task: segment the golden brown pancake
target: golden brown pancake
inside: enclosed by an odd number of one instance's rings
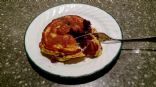
[[[75,37],[85,34],[90,33],[96,32],[96,30],[91,28],[91,25],[89,21],[82,18],[82,17],[74,15],[68,15],[66,16],[65,16],[52,20],[52,22],[47,25],[42,34],[42,38],[40,44],[39,42],[39,46],[40,48],[42,53],[48,56],[49,59],[59,61],[65,61],[69,60],[73,58],[78,58],[88,56],[94,57],[100,55],[102,49],[100,43],[96,38],[96,37],[92,35],[90,36],[83,37],[81,41],[75,39]],[[77,44],[80,43],[80,46]]]

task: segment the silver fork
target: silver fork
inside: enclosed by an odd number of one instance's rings
[[[76,37],[76,39],[79,39],[85,36],[90,35],[95,35],[93,36],[97,37],[98,40],[102,43],[108,44],[109,43],[113,43],[126,42],[133,42],[138,41],[136,42],[142,41],[155,42],[156,42],[156,36],[152,36],[137,38],[123,39],[118,39],[112,38],[107,35],[106,34],[101,32],[96,32],[98,33],[90,33],[86,34]]]

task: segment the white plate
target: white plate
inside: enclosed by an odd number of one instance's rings
[[[112,62],[112,61],[120,51],[121,43],[109,44],[102,44],[103,49],[102,54],[102,55],[97,58],[92,59],[88,58],[85,58],[85,60],[81,62],[74,64],[64,64],[59,62],[57,63],[51,63],[51,61],[47,58],[42,55],[40,51],[39,44],[39,43],[41,40],[42,33],[44,29],[47,25],[49,23],[54,19],[65,15],[78,15],[90,21],[91,21],[92,26],[97,29],[97,31],[106,33],[108,35],[114,38],[116,38],[121,39],[122,37],[121,31],[118,24],[117,23],[114,19],[114,18],[104,11],[96,7],[90,6],[91,5],[79,4],[65,4],[55,7],[51,8],[46,11],[42,13],[37,17],[36,17],[30,25],[25,35],[25,47],[26,51],[30,58],[32,62],[43,70],[51,74],[56,75],[63,77],[79,77],[84,76],[91,75],[95,73],[100,70],[104,69],[106,65],[107,65]]]

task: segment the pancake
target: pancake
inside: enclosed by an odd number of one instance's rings
[[[42,34],[42,38],[40,44],[39,42],[39,46],[43,55],[44,53],[50,60],[63,61],[61,62],[66,61],[74,58],[78,58],[88,56],[95,57],[100,55],[101,51],[102,48],[100,43],[96,38],[95,36],[91,35],[92,36],[87,36],[83,38],[80,40],[76,40],[75,37],[89,33],[97,32],[96,31],[96,30],[91,28],[91,23],[87,20],[82,18],[82,17],[75,15],[66,15],[68,16],[63,16],[53,20],[46,26]],[[77,44],[80,43],[80,45]]]

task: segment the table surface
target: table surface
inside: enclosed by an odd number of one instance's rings
[[[62,4],[73,3],[80,3],[92,5],[104,10],[114,17],[120,26],[123,32],[123,38],[133,38],[151,36],[156,36],[156,0],[13,0],[0,0],[0,87],[156,87],[156,51],[154,51],[156,48],[156,42],[131,42],[123,43],[122,49],[118,59],[116,63],[110,71],[101,77],[91,82],[77,85],[68,85],[60,84],[50,81],[43,77],[38,74],[31,66],[26,55],[24,47],[24,38],[25,32],[32,21],[35,17],[44,11],[48,9]]]

